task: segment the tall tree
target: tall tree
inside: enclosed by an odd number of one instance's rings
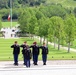
[[[23,32],[29,32],[28,29],[28,27],[31,16],[27,8],[26,11],[24,8],[23,10],[19,17],[18,21],[20,25],[20,30]]]
[[[60,41],[64,34],[64,28],[63,19],[60,17],[55,16],[50,19],[51,20],[50,24],[51,24],[49,28],[49,33],[52,34],[50,35],[54,37],[54,46],[55,48],[56,37],[58,40],[58,51],[60,48]]]
[[[76,28],[76,19],[73,14],[69,14],[71,15],[67,15],[65,20],[66,30],[65,29],[66,35],[66,41],[68,44],[68,52],[70,52],[70,46],[72,41],[74,41],[76,34],[75,32],[76,30],[75,26]]]
[[[46,17],[42,18],[39,20],[39,29],[38,33],[39,31],[39,36],[43,37],[45,42],[45,38],[48,38],[48,34],[49,22],[49,18],[44,18]]]
[[[32,16],[30,19],[28,27],[28,30],[31,35],[32,38],[33,34],[35,34],[35,31],[34,30],[37,24],[37,20],[35,16]]]
[[[0,17],[0,30],[2,27],[1,16]]]

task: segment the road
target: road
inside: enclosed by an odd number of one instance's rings
[[[58,60],[56,61],[49,61],[48,60],[47,65],[43,66],[45,65],[42,65],[42,61],[39,61],[37,66],[34,66],[31,61],[31,67],[30,68],[26,68],[26,66],[24,66],[22,61],[19,62],[19,66],[14,66],[12,63],[14,62],[10,61],[6,61],[2,62],[4,61],[0,62],[0,75],[76,75],[76,61],[75,60],[71,61],[73,60]]]

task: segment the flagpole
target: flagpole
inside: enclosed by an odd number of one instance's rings
[[[10,0],[10,9],[11,21],[11,26],[10,26],[12,29],[12,0]]]

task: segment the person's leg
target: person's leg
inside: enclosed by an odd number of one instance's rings
[[[16,54],[16,65],[18,65],[18,54]]]
[[[47,55],[46,54],[42,54],[43,65],[46,65]]]
[[[35,55],[35,65],[39,65],[37,64],[38,60],[38,55]]]
[[[29,68],[30,66],[30,58],[29,60]]]
[[[24,54],[24,65],[26,65],[26,58]]]
[[[35,66],[35,55],[33,55],[33,63]]]
[[[23,60],[24,64],[23,62],[24,66],[25,64],[24,53],[23,56]]]
[[[28,67],[28,60],[26,58],[26,67]]]
[[[27,67],[30,67],[30,60],[27,60]]]
[[[15,54],[13,54],[14,60],[14,65],[16,65],[16,60],[15,62],[16,58],[15,60]]]

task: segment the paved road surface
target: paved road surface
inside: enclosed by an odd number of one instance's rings
[[[2,62],[4,61],[0,62],[0,75],[76,75],[76,61],[74,60],[60,60],[54,61],[56,60],[52,61],[48,61],[46,66],[44,66],[42,65],[42,61],[40,61],[38,62],[38,66],[34,66],[31,61],[31,67],[29,68],[27,68],[24,66],[22,61],[19,62],[19,66],[15,66],[11,63],[13,63],[13,61],[6,61]]]

